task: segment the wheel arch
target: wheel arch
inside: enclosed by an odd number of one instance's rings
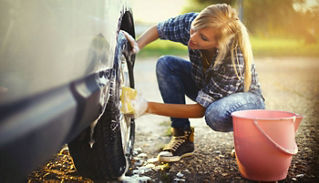
[[[133,14],[131,9],[128,9],[124,10],[124,12],[120,18],[119,25],[119,30],[123,30],[127,32],[135,38],[135,30]]]
[[[130,34],[133,38],[136,38],[135,32],[135,28],[133,14],[131,9],[125,9],[121,15],[119,22],[118,31],[121,30],[123,30]],[[135,87],[133,71],[134,66],[135,62],[136,55],[134,54],[129,53],[125,53],[125,56],[131,58],[127,58],[129,66],[130,83],[130,87],[133,88]],[[128,45],[129,47],[131,46],[129,45]],[[129,49],[131,49],[130,47]]]

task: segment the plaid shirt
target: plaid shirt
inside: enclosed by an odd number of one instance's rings
[[[218,53],[218,49],[215,55],[212,59],[212,64],[210,64],[209,68],[204,71],[203,67],[201,54],[200,50],[193,50],[188,47],[189,57],[192,64],[192,76],[194,80],[199,91],[196,101],[201,105],[206,108],[208,105],[217,100],[224,97],[237,92],[244,92],[244,59],[240,48],[237,48],[237,55],[236,55],[238,62],[235,66],[238,74],[240,77],[238,78],[232,62],[230,52],[228,52],[224,59],[219,65],[213,67],[215,61]],[[170,40],[175,42],[179,42],[187,46],[190,36],[190,32],[191,24],[198,14],[199,13],[187,13],[167,20],[158,24],[157,27],[160,39]],[[262,96],[259,83],[258,82],[254,64],[252,64],[251,69],[252,75],[252,79],[251,86],[249,91],[257,94]]]

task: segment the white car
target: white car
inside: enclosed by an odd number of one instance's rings
[[[129,52],[130,46],[120,30],[124,30],[135,37],[133,15],[126,0],[70,0],[66,1],[58,0],[0,0],[0,167],[0,182],[18,182],[25,181],[28,174],[48,159],[61,148],[64,144],[68,145],[76,167],[79,173],[94,180],[115,179],[123,175],[128,168],[128,163],[132,153],[134,141],[134,120],[120,113],[120,95],[122,86],[134,87],[133,69],[135,56]]]

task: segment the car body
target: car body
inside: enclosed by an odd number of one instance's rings
[[[87,141],[91,143],[88,151],[97,147],[94,143],[98,138],[95,132],[97,127],[101,128],[102,119],[111,130],[111,133],[122,133],[123,140],[123,125],[120,125],[120,121],[123,117],[119,112],[119,101],[120,89],[123,85],[134,87],[133,68],[135,56],[130,54],[128,45],[120,30],[124,30],[134,36],[134,26],[132,12],[126,0],[71,0],[67,1],[45,0],[33,0],[29,1],[17,0],[0,0],[0,13],[1,17],[0,28],[0,147],[0,182],[12,182],[23,181],[31,171],[52,156],[62,145],[76,141],[70,150],[76,160],[77,164],[83,162],[82,155],[77,156],[78,147]],[[135,123],[132,118],[123,120],[128,126],[129,139],[134,139],[134,128],[129,128]],[[97,176],[98,179],[108,178],[114,178],[124,173],[122,164],[117,173],[108,173],[104,176]],[[120,154],[122,160],[126,152],[117,152],[117,148],[113,154]],[[84,156],[102,156],[102,150],[97,154],[87,154]],[[90,136],[84,139],[79,137],[82,133],[86,133]],[[108,144],[107,140],[103,140],[103,144]],[[83,172],[91,167],[84,167]],[[124,150],[124,142],[120,140]],[[111,134],[118,139],[118,135]],[[105,133],[101,129],[99,133]],[[91,177],[96,175],[87,175]]]

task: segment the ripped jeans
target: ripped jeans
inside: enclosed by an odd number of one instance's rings
[[[185,104],[185,95],[195,102],[195,100],[199,91],[196,86],[194,81],[191,76],[191,63],[188,61],[178,57],[170,56],[163,56],[158,61],[156,67],[156,74],[161,95],[164,103]],[[264,109],[265,107],[264,101],[262,97],[250,92],[239,92],[225,97],[211,103],[206,109],[205,116],[205,120],[208,126],[217,131],[228,132],[233,130],[231,113],[239,110],[260,109]],[[174,128],[179,128],[186,129],[190,128],[190,121],[186,118],[171,118],[171,126]]]

